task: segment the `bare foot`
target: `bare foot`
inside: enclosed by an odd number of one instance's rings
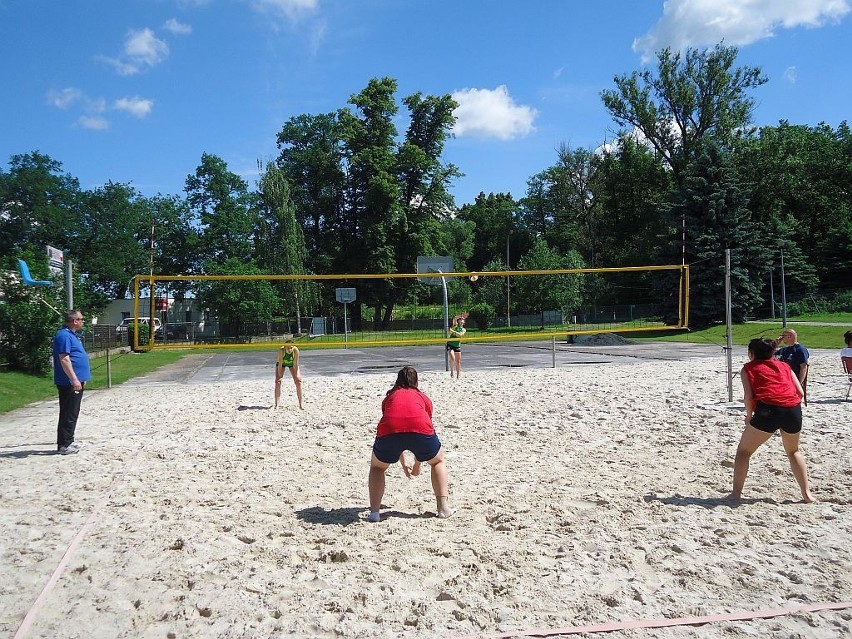
[[[440,518],[445,519],[450,517],[453,513],[452,509],[446,508],[437,512],[437,517]]]
[[[741,493],[736,493],[732,492],[724,498],[724,501],[741,501]]]
[[[819,503],[818,500],[809,493],[805,493],[807,494],[803,494],[803,501],[806,503]]]

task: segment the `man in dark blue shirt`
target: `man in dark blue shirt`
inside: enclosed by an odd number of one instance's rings
[[[778,351],[778,358],[788,364],[804,388],[807,377],[809,366],[809,353],[807,349],[797,341],[797,334],[795,330],[787,328],[783,330],[781,335],[776,342],[782,342],[786,345]]]
[[[89,359],[84,347],[77,334],[83,324],[83,314],[77,310],[66,311],[64,326],[54,336],[52,349],[53,355],[54,382],[57,387],[59,395],[59,417],[57,431],[57,448],[59,453],[64,454],[78,453],[83,444],[75,440],[75,434],[85,383],[91,379]]]

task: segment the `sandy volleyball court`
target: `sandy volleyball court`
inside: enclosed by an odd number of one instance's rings
[[[741,505],[726,502],[743,414],[741,402],[727,403],[724,360],[469,371],[457,382],[445,374],[421,373],[421,388],[435,403],[435,423],[447,453],[453,518],[438,520],[427,474],[408,481],[397,465],[389,470],[382,523],[366,522],[368,459],[382,400],[396,374],[305,378],[306,411],[297,410],[292,383],[284,379],[283,408],[272,412],[272,380],[208,384],[128,385],[86,394],[77,434],[87,446],[74,456],[54,455],[56,402],[45,402],[0,417],[0,636],[56,638],[495,637],[588,624],[710,615],[852,602],[852,402],[842,403],[845,388],[835,352],[813,355],[814,372],[802,441],[818,505],[803,505],[779,439],[773,438],[754,458]],[[852,607],[761,619],[607,633],[605,637],[850,637]],[[735,401],[743,396],[737,379]]]

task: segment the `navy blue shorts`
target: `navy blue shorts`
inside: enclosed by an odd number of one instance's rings
[[[441,449],[441,443],[436,434],[428,435],[417,433],[393,433],[388,435],[375,438],[373,452],[378,460],[389,464],[396,463],[403,452],[407,450],[411,451],[419,462],[426,462],[437,456]]]
[[[801,404],[790,407],[785,407],[768,404],[757,401],[755,408],[750,424],[759,430],[769,433],[773,433],[780,428],[783,431],[790,434],[794,434],[800,432],[802,427],[802,415]]]

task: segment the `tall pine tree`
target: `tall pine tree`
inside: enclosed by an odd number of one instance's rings
[[[734,321],[741,322],[762,302],[761,285],[767,271],[773,239],[760,234],[752,221],[746,198],[737,181],[729,159],[719,146],[711,142],[706,142],[700,155],[686,168],[682,186],[674,192],[669,214],[673,220],[685,220],[686,234],[685,258],[690,267],[690,325],[700,327],[725,320],[725,249],[731,249],[731,280],[732,314]]]

